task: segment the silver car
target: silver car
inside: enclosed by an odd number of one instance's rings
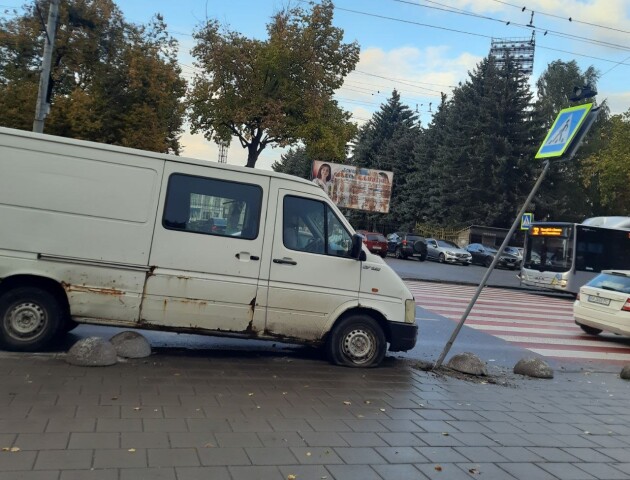
[[[459,263],[466,266],[470,265],[472,262],[472,257],[469,252],[461,248],[454,243],[446,240],[442,240],[429,238],[426,240],[427,246],[427,258],[429,259],[436,260],[441,263]]]

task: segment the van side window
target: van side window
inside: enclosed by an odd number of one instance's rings
[[[351,236],[332,210],[324,202],[292,196],[285,196],[283,206],[283,244],[287,249],[318,254],[323,254],[339,256],[349,256],[352,242]]]
[[[228,181],[180,174],[173,174],[169,179],[163,221],[163,226],[168,229],[197,233],[232,237],[253,240],[258,236],[263,191],[259,186]]]

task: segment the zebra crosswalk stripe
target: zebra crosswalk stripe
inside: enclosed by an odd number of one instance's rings
[[[627,343],[616,343],[622,337],[606,334],[595,336],[585,334],[573,321],[573,301],[538,295],[533,293],[490,287],[486,287],[482,292],[466,321],[465,325],[528,349],[543,356],[567,359],[597,360],[613,363],[630,363],[630,348]],[[455,321],[459,321],[477,287],[417,281],[405,281],[414,296],[418,306]]]

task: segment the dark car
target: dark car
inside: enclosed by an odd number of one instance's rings
[[[410,257],[414,257],[421,261],[427,260],[427,246],[425,238],[416,234],[400,232],[396,232],[388,235],[387,239],[388,245],[388,252],[394,254],[396,258],[405,259]]]
[[[476,243],[474,244],[470,244],[466,249],[472,256],[472,263],[482,265],[489,267],[498,252],[495,248]],[[500,258],[497,264],[497,267],[502,267],[514,270],[520,267],[520,260],[514,255],[503,253]]]
[[[380,256],[384,258],[387,256],[388,249],[388,245],[387,240],[381,233],[375,232],[370,232],[363,230],[356,231],[364,237],[363,242],[366,246],[370,252]]]

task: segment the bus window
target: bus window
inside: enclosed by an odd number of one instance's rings
[[[537,236],[528,238],[528,245],[527,254],[524,267],[542,271],[565,272],[571,270],[572,260],[572,251],[570,239],[566,237],[551,237]]]

